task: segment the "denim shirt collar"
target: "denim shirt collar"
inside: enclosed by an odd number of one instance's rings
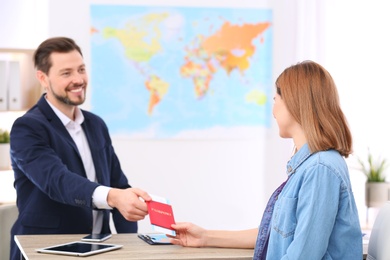
[[[312,153],[311,153],[307,143],[305,143],[293,156],[287,164],[286,169],[286,171],[289,178],[296,170],[306,159],[312,155]]]

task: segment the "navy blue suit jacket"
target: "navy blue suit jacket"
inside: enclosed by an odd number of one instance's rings
[[[63,124],[48,104],[43,95],[35,106],[30,109],[27,113],[15,121],[11,131],[11,159],[15,177],[14,183],[17,194],[17,205],[20,213],[11,231],[12,236],[20,234],[84,234],[92,232],[92,195],[96,187],[100,184],[111,187],[120,188],[129,188],[128,180],[121,169],[119,161],[114,151],[107,127],[101,118],[89,112],[82,110],[85,119],[82,125],[90,147],[98,183],[91,182],[87,179],[81,158],[76,145]],[[137,233],[137,222],[127,222],[117,210],[112,210],[115,227],[118,233]],[[103,232],[110,232],[109,225],[109,210],[104,210]],[[12,238],[11,245],[11,256],[17,250]]]

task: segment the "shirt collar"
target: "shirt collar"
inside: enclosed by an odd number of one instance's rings
[[[288,176],[292,175],[296,170],[307,158],[311,156],[312,153],[311,153],[307,143],[305,143],[293,156],[287,164],[287,172]]]
[[[59,118],[65,127],[66,126],[72,121],[70,118],[69,118],[52,104],[50,102],[46,97],[45,99],[54,112]],[[84,119],[83,113],[81,112],[80,108],[76,106],[75,109],[75,118],[74,122],[79,125],[80,125],[83,123]]]

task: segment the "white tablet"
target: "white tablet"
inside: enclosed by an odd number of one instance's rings
[[[37,252],[44,253],[59,254],[63,255],[78,256],[87,256],[91,255],[105,252],[121,248],[124,245],[109,244],[95,243],[75,241],[67,243],[51,246],[43,248],[36,249]]]

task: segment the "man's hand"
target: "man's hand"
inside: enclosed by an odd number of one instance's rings
[[[146,201],[152,200],[148,193],[142,190],[137,188],[133,188],[123,189],[112,188],[108,193],[107,202],[110,207],[118,209],[125,219],[129,221],[138,221],[144,219],[148,212]]]

